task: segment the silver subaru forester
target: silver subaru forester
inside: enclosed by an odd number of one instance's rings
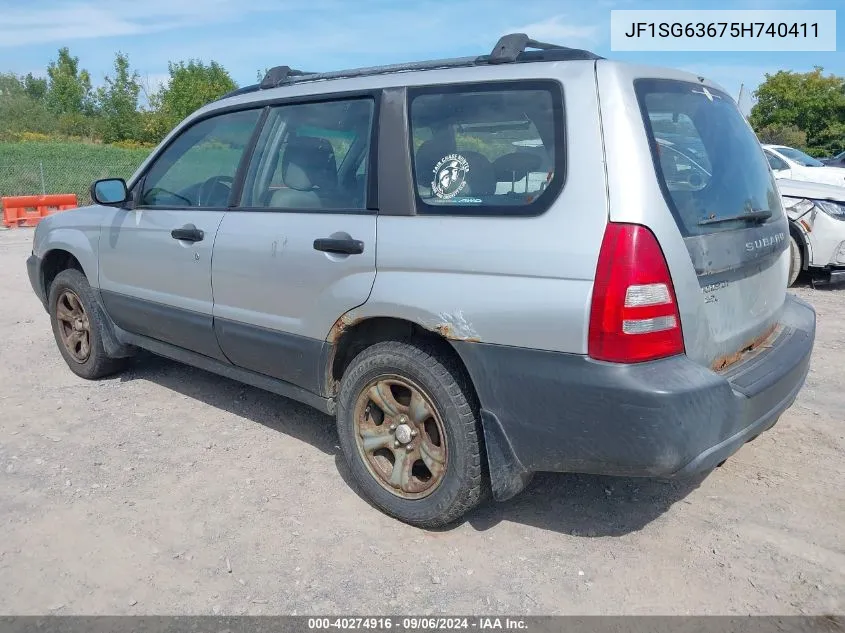
[[[489,55],[326,73],[309,73],[282,66],[271,69],[260,84],[242,88],[194,113],[171,132],[129,180],[105,179],[91,185],[95,205],[47,217],[38,226],[28,267],[32,286],[49,313],[58,349],[73,372],[89,380],[115,373],[139,347],[306,403],[336,417],[340,445],[359,490],[380,509],[415,526],[434,527],[454,522],[490,494],[500,501],[519,493],[537,470],[671,478],[709,471],[779,419],[805,381],[816,330],[814,309],[787,293],[789,230],[770,168],[750,127],[727,92],[706,79],[678,71],[624,64],[514,34],[503,37]]]

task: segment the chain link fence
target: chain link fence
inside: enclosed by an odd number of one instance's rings
[[[98,179],[114,177],[129,178],[148,154],[148,149],[128,148],[82,143],[60,142],[21,142],[17,143],[0,143],[0,196],[59,194],[76,193],[80,207],[91,202],[89,190],[92,182]]]

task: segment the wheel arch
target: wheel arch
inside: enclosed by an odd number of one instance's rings
[[[422,340],[435,347],[439,352],[452,358],[461,371],[471,399],[479,414],[483,437],[483,450],[493,495],[496,500],[503,501],[513,497],[526,487],[533,474],[520,461],[514,451],[506,432],[495,415],[484,409],[471,370],[467,363],[467,347],[480,342],[476,338],[461,336],[460,320],[449,322],[441,322],[429,327],[412,320],[395,317],[371,316],[361,317],[353,309],[336,321],[328,336],[324,347],[323,370],[324,379],[323,394],[332,399],[336,395],[344,372],[356,355],[369,346],[385,340]],[[472,367],[475,372],[484,370],[476,364]]]
[[[789,220],[788,224],[790,234],[795,240],[801,250],[802,262],[802,270],[806,271],[809,268],[812,257],[812,252],[810,242],[805,230],[797,221]]]
[[[477,402],[478,398],[468,370],[461,356],[455,348],[448,335],[454,333],[447,324],[428,328],[417,322],[399,317],[371,316],[357,316],[353,309],[338,319],[332,327],[326,339],[323,369],[324,379],[323,390],[325,394],[331,397],[335,395],[344,372],[356,355],[368,347],[379,342],[391,340],[416,340],[425,341],[440,352],[456,360],[472,390],[472,396]],[[467,340],[459,338],[454,340]]]
[[[44,289],[45,297],[49,297],[50,288],[57,275],[64,270],[71,269],[79,270],[89,278],[78,258],[70,252],[62,248],[54,248],[45,253],[43,258],[41,268],[41,282]]]
[[[47,232],[36,231],[34,253],[41,258],[42,282],[46,282],[44,288],[49,294],[49,283],[62,268],[56,269],[57,265],[64,264],[65,268],[72,267],[81,271],[87,278],[92,288],[98,288],[98,261],[96,252],[99,232],[73,226],[54,226],[50,223]],[[54,218],[59,218],[61,214],[45,219],[43,223]],[[46,276],[48,269],[52,276]]]

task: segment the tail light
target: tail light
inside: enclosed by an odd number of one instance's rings
[[[588,340],[588,353],[593,359],[623,363],[636,363],[675,355],[685,352],[677,303],[668,266],[655,236],[644,226],[633,224],[609,223],[605,232],[598,260],[591,307]]]

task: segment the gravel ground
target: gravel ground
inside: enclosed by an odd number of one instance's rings
[[[31,230],[0,231],[0,329],[0,578],[0,614],[385,614],[389,613],[534,614],[816,614],[845,612],[845,429],[845,390],[842,386],[845,290],[796,289],[818,309],[818,338],[808,381],[797,401],[776,425],[707,477],[677,483],[561,474],[538,475],[529,489],[509,503],[486,505],[450,531],[426,532],[401,524],[373,509],[350,488],[331,419],[294,402],[156,357],[138,358],[124,375],[99,382],[85,382],[69,372],[55,347],[48,318],[29,287],[24,261],[30,250]]]

